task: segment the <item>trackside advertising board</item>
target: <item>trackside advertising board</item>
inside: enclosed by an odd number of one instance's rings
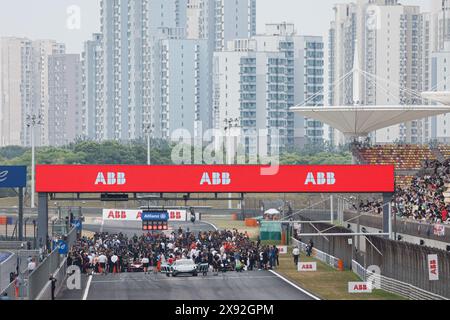
[[[143,193],[225,193],[229,192],[240,193],[394,193],[394,166],[360,165],[362,166],[342,165],[306,166],[297,165],[279,166],[236,165],[232,166],[218,165],[211,166],[203,165],[144,166],[98,165],[80,166],[74,165],[39,165],[36,169],[36,191],[42,193]]]
[[[372,283],[366,282],[349,282],[348,285],[348,292],[351,293],[372,293]]]
[[[27,177],[27,170],[26,166],[0,166],[0,188],[22,188],[26,187]]]
[[[429,254],[427,258],[428,262],[428,266],[429,278],[430,281],[435,281],[439,280],[439,272],[438,259],[438,255],[436,254]]]
[[[317,263],[315,262],[299,262],[298,265],[298,271],[301,272],[313,272],[317,271]]]
[[[142,210],[135,210],[113,209],[103,209],[103,221],[142,221]],[[187,214],[186,210],[172,210],[168,210],[169,216],[169,221],[187,221]]]

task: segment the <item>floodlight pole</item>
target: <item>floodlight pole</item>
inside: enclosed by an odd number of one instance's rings
[[[148,133],[147,136],[147,165],[151,165],[151,160],[150,145],[151,145],[150,138],[150,133]]]
[[[333,206],[333,196],[331,193],[330,198],[330,223],[333,224],[334,217]]]
[[[28,128],[30,128],[31,143],[32,155],[31,179],[31,208],[35,208],[35,131],[35,127],[41,125],[43,122],[43,118],[41,114],[36,115],[34,114],[29,114],[26,118],[26,123]]]
[[[151,165],[151,135],[154,127],[152,124],[149,124],[145,125],[143,130],[146,135],[147,139],[147,165]]]
[[[233,142],[231,141],[232,131],[231,133],[232,128],[238,128],[240,120],[237,118],[235,119],[231,118],[227,118],[229,119],[224,119],[224,125],[225,123],[224,129],[227,134],[226,135],[228,142],[226,145],[228,145],[226,152],[227,158],[227,163],[228,165],[232,165],[233,160],[234,156],[234,139]],[[228,192],[228,209],[232,209],[232,194]],[[231,150],[233,150],[233,155],[231,154]]]
[[[35,140],[34,129],[34,125],[31,125],[31,137],[32,155],[32,159],[31,178],[31,208],[35,208]]]

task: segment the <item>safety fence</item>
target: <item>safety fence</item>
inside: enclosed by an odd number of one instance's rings
[[[19,221],[17,217],[13,216],[8,216],[4,224],[0,224],[0,241],[19,241]],[[28,216],[23,218],[23,242],[29,242],[32,246],[36,237],[36,218]]]
[[[419,288],[407,283],[403,282],[383,276],[379,276],[378,277],[373,276],[372,279],[379,279],[380,289],[402,296],[411,300],[447,300],[446,298]],[[312,252],[312,256],[318,260],[336,269],[339,269],[339,263],[340,259],[319,250],[313,248]],[[360,277],[364,281],[370,280],[369,277],[373,274],[354,260],[352,260],[352,271]],[[292,237],[293,246],[298,246],[302,252],[306,252],[307,248],[307,244],[300,241]]]
[[[438,235],[434,233],[434,224],[417,222],[419,221],[408,220],[397,217],[396,221],[393,221],[393,232],[404,234],[421,238],[444,242],[450,243],[450,225],[443,224],[442,226],[445,230],[442,235]],[[380,229],[382,228],[382,216],[373,214],[362,214],[359,219],[360,224],[363,226],[375,228]],[[357,217],[357,213],[353,211],[346,211],[344,216],[345,220]],[[354,219],[351,221],[354,223],[358,220]]]
[[[311,253],[313,257],[322,262],[336,269],[339,269],[342,262],[341,260],[333,256],[326,253],[315,248],[313,248]],[[307,251],[307,244],[300,241],[294,238],[292,238],[292,242],[294,246],[298,246],[298,247],[302,252],[306,253]]]
[[[75,243],[76,243],[77,239],[78,232],[76,228],[72,228],[72,230],[68,233],[67,238],[67,244],[70,249]]]
[[[442,250],[401,241],[396,241],[373,236],[368,236],[366,239],[366,249],[363,256],[357,256],[353,259],[365,266],[377,265],[384,276],[403,282],[408,283],[423,290],[445,297],[450,298],[450,253]],[[430,276],[430,267],[428,261],[430,255],[436,256],[437,280],[432,280]]]
[[[28,255],[36,260],[37,266],[29,275],[26,270],[22,271],[18,278],[7,287],[2,293],[2,294],[6,292],[10,299],[26,299],[30,300],[41,299],[49,299],[51,296],[51,288],[50,275],[57,279],[57,284],[56,293],[62,285],[66,276],[67,264],[67,258],[59,253],[59,248],[55,248],[48,256],[39,263],[40,259],[36,256],[34,251],[21,250],[21,255]],[[77,237],[77,233],[74,227],[67,236],[67,241],[69,248],[75,244]],[[27,259],[21,259],[26,262]]]
[[[28,300],[35,300],[49,280],[50,274],[53,274],[58,268],[62,260],[57,247],[47,257],[30,275],[28,281]]]
[[[16,270],[17,264],[17,260],[16,255],[12,252],[7,251],[9,252],[0,252],[0,292],[10,284],[10,273],[14,273]]]
[[[378,285],[378,289],[379,289],[402,296],[411,300],[449,300],[446,298],[441,296],[424,290],[407,283],[406,283],[393,279],[380,275],[376,275],[372,273],[366,269],[357,262],[352,259],[352,271],[360,277],[364,282],[369,281]]]

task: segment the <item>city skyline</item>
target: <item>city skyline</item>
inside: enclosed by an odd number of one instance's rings
[[[259,130],[267,130],[268,137],[278,132],[281,150],[300,148],[310,144],[319,145],[326,142],[336,145],[345,144],[345,139],[326,123],[292,114],[291,107],[303,105],[319,107],[329,104],[335,106],[359,104],[372,105],[425,105],[419,92],[429,91],[432,77],[441,77],[445,89],[447,80],[430,63],[446,63],[445,54],[442,61],[430,60],[431,54],[441,52],[447,46],[449,30],[442,23],[450,7],[448,2],[442,11],[440,0],[431,0],[418,6],[409,0],[405,6],[398,0],[359,0],[334,3],[326,10],[318,10],[321,6],[299,6],[301,13],[319,11],[324,15],[330,10],[334,15],[329,21],[321,19],[321,25],[327,26],[325,35],[306,32],[302,25],[312,25],[305,20],[297,25],[284,15],[276,22],[276,14],[264,18],[264,0],[100,0],[100,9],[88,10],[87,2],[79,1],[76,5],[64,0],[57,6],[49,7],[48,16],[63,12],[66,32],[78,33],[92,30],[93,20],[100,20],[100,26],[84,40],[82,53],[72,53],[67,42],[76,43],[78,37],[69,37],[59,42],[56,37],[2,36],[1,73],[3,78],[0,108],[2,116],[3,144],[29,144],[29,133],[24,120],[30,112],[39,112],[44,119],[38,134],[38,145],[62,145],[80,137],[101,141],[107,140],[128,141],[150,136],[166,140],[175,139],[172,135],[182,129],[197,140],[210,129],[228,130],[231,117],[243,133],[241,143]],[[429,122],[427,118],[369,133],[376,143],[400,141],[422,143],[435,139],[447,120]],[[377,78],[377,84],[364,80],[352,70],[362,70]],[[62,22],[56,19],[50,23],[38,25],[40,30]],[[10,125],[12,120],[18,123],[16,132],[12,135]],[[435,14],[425,11],[426,4],[432,4]],[[77,61],[68,62],[69,55],[78,56]],[[335,82],[344,77],[343,86]],[[398,84],[391,88],[387,80]],[[57,124],[59,132],[51,126]],[[259,25],[265,21],[264,29]],[[39,10],[32,17],[39,16]]]
[[[58,1],[50,0],[41,0],[37,2],[32,2],[25,0],[19,0],[5,4],[6,0],[0,0],[2,6],[9,9],[0,11],[0,36],[26,37],[32,40],[39,39],[50,39],[66,43],[67,53],[81,53],[83,49],[83,43],[91,38],[92,33],[100,32],[100,17],[99,0],[62,0]],[[334,4],[356,2],[354,1],[332,0],[310,1],[278,0],[275,5],[274,0],[257,0],[257,34],[264,33],[266,23],[290,22],[294,24],[299,34],[315,36],[322,36],[326,39],[331,21],[334,15],[332,8]],[[69,14],[65,11],[72,5],[78,6],[81,10],[81,22],[80,29],[69,30],[66,25]],[[400,3],[407,5],[420,5],[422,11],[430,10],[432,0],[405,0]],[[29,10],[22,10],[25,6]]]

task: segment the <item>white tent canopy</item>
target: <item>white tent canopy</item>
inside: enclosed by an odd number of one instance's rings
[[[450,106],[450,92],[446,91],[439,91],[437,92],[423,92],[422,95],[423,98],[433,101],[438,102],[444,105],[449,106]]]
[[[402,106],[389,105],[385,106],[326,106],[304,107],[300,106],[291,108],[291,110],[305,117],[320,121],[338,130],[347,136],[354,137],[365,137],[371,132],[406,122],[413,121],[446,113],[450,113],[450,106],[431,106],[427,105],[421,106]]]
[[[281,213],[277,210],[275,209],[269,209],[263,214],[272,215],[276,215]]]

